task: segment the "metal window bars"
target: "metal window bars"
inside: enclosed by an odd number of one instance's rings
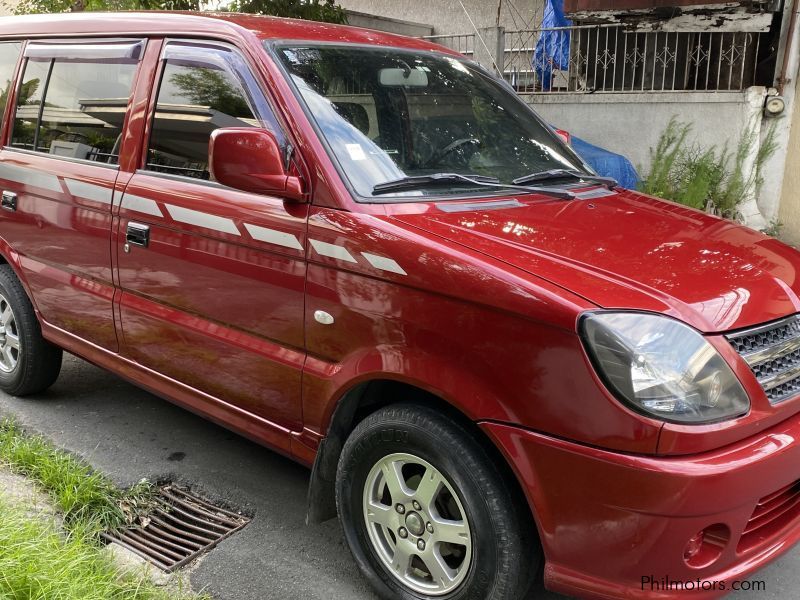
[[[451,49],[471,58],[474,57],[476,35],[474,34],[458,34],[444,35],[424,36],[424,39]]]
[[[502,75],[519,93],[589,93],[608,92],[741,91],[757,83],[760,52],[766,33],[739,32],[647,31],[625,29],[623,25],[609,24],[505,31],[505,48],[502,64]],[[475,55],[476,34],[454,34],[425,37],[430,41],[441,44],[470,57]]]
[[[507,32],[503,75],[521,93],[565,92],[578,93],[613,92],[718,91],[741,91],[756,83],[762,33],[728,32],[634,31],[617,25],[595,25]],[[556,50],[563,45],[568,48],[568,61],[559,62]],[[537,44],[543,36],[550,36],[544,50],[537,52]]]

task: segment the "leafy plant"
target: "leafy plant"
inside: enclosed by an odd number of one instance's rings
[[[29,14],[59,13],[68,12],[138,10],[200,10],[200,0],[20,0],[16,2],[12,0],[3,0],[2,5],[16,15]]]
[[[726,146],[718,150],[715,145],[705,149],[697,145],[689,145],[687,141],[692,129],[691,124],[681,122],[674,116],[660,137],[656,148],[651,150],[651,171],[643,180],[640,188],[643,192],[731,218],[738,218],[738,205],[748,197],[758,193],[763,184],[762,167],[777,149],[776,130],[772,126],[766,133],[763,139],[759,141],[756,126],[748,127],[741,136],[734,153],[729,152]]]
[[[2,0],[1,4],[15,14],[57,13],[68,12],[136,10],[176,10],[199,11],[201,7],[200,0],[18,0]],[[232,0],[231,4],[220,9],[242,12],[338,23],[346,23],[346,12],[333,0]]]
[[[783,227],[783,223],[777,219],[773,219],[762,232],[766,235],[773,237],[779,237]]]
[[[346,24],[346,12],[333,0],[233,0],[229,8],[233,11],[304,19],[334,23]]]

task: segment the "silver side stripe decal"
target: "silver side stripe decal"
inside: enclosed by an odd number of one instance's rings
[[[206,228],[234,235],[240,236],[241,234],[232,219],[227,218],[168,204],[166,204],[167,211],[174,220],[188,224]]]
[[[342,246],[331,244],[317,240],[311,239],[309,241],[316,252],[320,255],[348,262],[357,263],[356,259]]]
[[[393,259],[365,252],[361,252],[362,255],[374,268],[403,275],[407,275],[404,269]]]
[[[176,221],[237,236],[242,235],[232,219],[165,203],[169,216]],[[57,176],[36,169],[0,162],[0,178],[22,184],[46,189],[56,192],[64,192]],[[301,251],[305,249],[296,235],[244,222],[244,227],[253,239],[272,244]],[[69,194],[105,204],[111,204],[114,189],[78,180],[63,178]],[[154,200],[132,194],[124,194],[121,201],[121,208],[158,217],[164,217],[162,210]],[[351,263],[358,263],[355,257],[343,246],[310,239],[310,244],[319,255]],[[373,268],[402,275],[408,274],[394,259],[362,251],[361,255]]]
[[[63,191],[57,176],[37,170],[6,163],[0,161],[0,178],[19,183],[24,185],[37,187],[59,192]]]
[[[281,246],[298,250],[303,250],[303,246],[295,235],[247,223],[244,226],[253,239]]]
[[[344,261],[354,263],[358,262],[347,249],[342,246],[328,243],[313,239],[308,240],[316,252],[320,255]],[[377,269],[406,276],[406,272],[394,259],[366,252],[360,252],[364,259],[373,267]]]
[[[42,188],[57,192],[63,192],[58,176],[31,168],[0,162],[0,177],[24,185]],[[71,195],[110,205],[112,200],[113,190],[107,187],[73,179],[64,178],[64,182]]]
[[[112,198],[113,190],[102,186],[76,180],[69,179],[65,179],[65,183],[69,191],[73,196],[77,196],[105,204],[110,204]]]
[[[121,203],[121,207],[125,209],[134,211],[159,217],[163,217],[164,215],[156,202],[150,199],[127,193],[123,196]]]

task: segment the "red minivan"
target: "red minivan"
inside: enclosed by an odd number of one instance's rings
[[[58,374],[64,349],[311,467],[309,521],[339,517],[357,565],[384,598],[521,600],[542,571],[546,588],[586,598],[717,597],[800,539],[800,253],[741,225],[625,189],[597,175],[501,81],[460,55],[426,42],[357,28],[253,16],[119,13],[5,18],[0,23],[0,80],[4,83],[0,162],[0,388],[20,397],[45,391]]]

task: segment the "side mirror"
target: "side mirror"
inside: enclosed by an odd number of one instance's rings
[[[243,191],[257,193],[278,195],[292,200],[304,201],[304,192],[302,182],[299,177],[288,174],[285,167],[283,154],[274,134],[267,130],[258,128],[235,128],[218,128],[211,133],[209,147],[209,167],[212,177],[221,184]]]

